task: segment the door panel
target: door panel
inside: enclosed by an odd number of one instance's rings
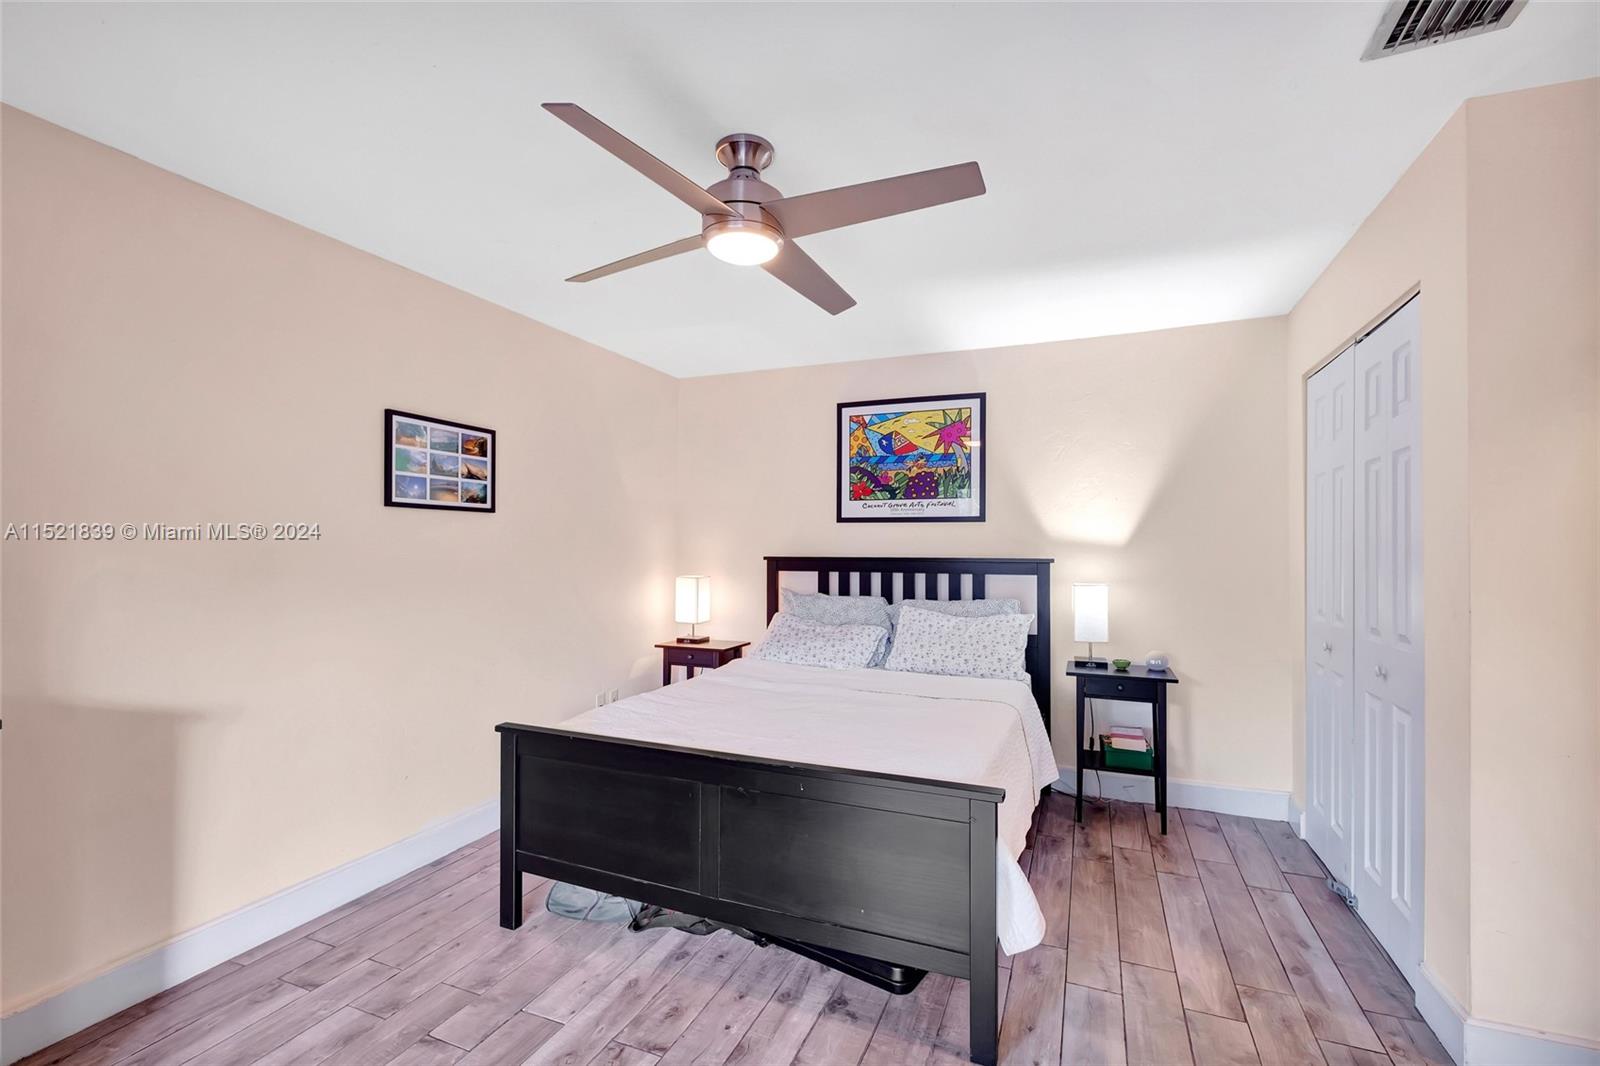
[[[1356,627],[1352,676],[1358,706],[1356,746],[1360,761],[1355,799],[1355,872],[1350,885],[1358,899],[1358,911],[1407,978],[1415,980],[1421,954],[1421,919],[1417,904],[1421,890],[1423,687],[1420,542],[1419,423],[1417,397],[1419,303],[1415,298],[1355,345],[1354,354],[1362,402],[1354,434],[1354,459],[1363,476],[1355,504]]]
[[[1409,710],[1396,706],[1391,709],[1389,720],[1391,733],[1389,771],[1393,801],[1389,837],[1393,844],[1390,856],[1390,867],[1392,871],[1390,899],[1408,921],[1414,910],[1413,851],[1416,835],[1411,805],[1404,800],[1412,793],[1413,768],[1417,763],[1413,740],[1413,715]]]
[[[1354,708],[1350,680],[1353,665],[1351,568],[1353,561],[1351,464],[1354,452],[1352,430],[1353,352],[1347,349],[1307,382],[1307,684],[1308,798],[1305,837],[1337,879],[1348,882],[1350,876],[1352,791],[1350,749]]]
[[[1386,880],[1387,858],[1385,851],[1386,833],[1382,818],[1389,805],[1386,798],[1387,772],[1383,739],[1384,708],[1381,701],[1369,693],[1363,692],[1360,724],[1361,750],[1359,760],[1361,786],[1358,799],[1359,821],[1355,842],[1360,859],[1360,871],[1373,882],[1380,884]]]

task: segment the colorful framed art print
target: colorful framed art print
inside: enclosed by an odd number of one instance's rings
[[[390,409],[384,412],[385,505],[431,509],[494,512],[496,507],[495,469],[498,464],[494,430]]]
[[[985,393],[971,393],[837,404],[837,521],[983,521],[985,516]]]

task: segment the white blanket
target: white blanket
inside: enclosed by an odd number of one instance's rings
[[[667,686],[588,711],[560,724],[571,730],[766,758],[1001,787],[1007,792],[998,812],[997,871],[997,930],[1002,949],[1012,955],[1042,941],[1045,921],[1018,863],[1040,790],[1057,779],[1058,772],[1042,719],[1028,686],[1016,681],[937,676],[870,669],[834,670],[741,659],[688,682]]]

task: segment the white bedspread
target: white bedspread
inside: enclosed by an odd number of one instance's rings
[[[560,724],[563,729],[789,761],[1002,787],[1007,794],[998,811],[997,884],[998,936],[1008,955],[1033,947],[1043,939],[1044,919],[1018,863],[1040,789],[1056,780],[1058,772],[1042,719],[1028,686],[1020,682],[892,672],[877,669],[835,670],[741,659],[684,683],[667,686],[583,713]]]

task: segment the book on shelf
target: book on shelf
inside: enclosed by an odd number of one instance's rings
[[[1122,726],[1112,726],[1102,737],[1102,745],[1120,750],[1143,752],[1150,750],[1150,745],[1147,735],[1142,728]]]
[[[1152,771],[1154,767],[1153,751],[1145,738],[1115,737],[1104,733],[1100,735],[1101,747],[1101,758],[1106,769],[1113,770]]]

